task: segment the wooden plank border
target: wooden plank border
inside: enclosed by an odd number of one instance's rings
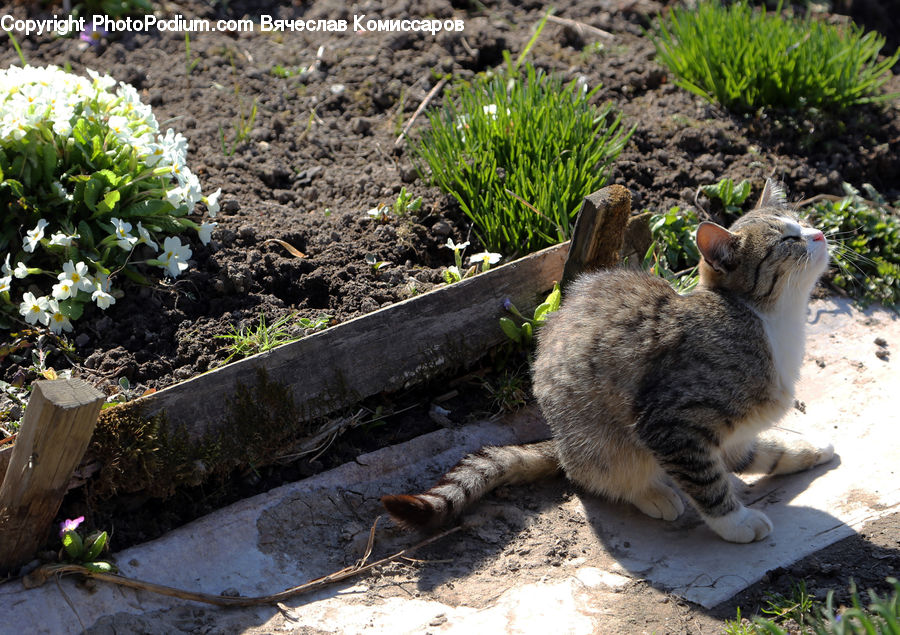
[[[146,417],[164,411],[171,425],[184,427],[191,439],[216,430],[225,420],[228,400],[239,385],[253,386],[259,369],[264,369],[272,379],[288,386],[304,419],[327,414],[379,392],[398,390],[430,378],[447,368],[462,367],[478,360],[490,348],[505,341],[498,320],[504,315],[503,302],[508,298],[523,312],[537,307],[555,282],[561,280],[569,242],[548,248],[476,276],[400,302],[250,358],[243,359],[141,398],[140,402]]]

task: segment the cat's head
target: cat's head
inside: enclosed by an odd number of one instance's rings
[[[829,258],[827,242],[822,232],[799,221],[786,201],[781,187],[768,180],[757,207],[734,222],[728,230],[712,222],[702,222],[697,231],[697,244],[702,257],[700,265],[700,279],[703,286],[732,290],[741,295],[763,310],[773,307],[785,298],[795,299],[805,304],[817,279],[827,269]]]

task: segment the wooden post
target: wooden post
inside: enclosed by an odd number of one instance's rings
[[[577,217],[568,256],[564,267],[563,284],[569,282],[581,272],[597,268],[610,267],[618,264],[623,243],[625,228],[631,212],[631,196],[629,191],[621,185],[610,185],[586,197]]]
[[[83,457],[94,429],[104,398],[103,394],[82,380],[65,379],[35,382],[25,414],[0,491],[0,572],[9,572],[28,562],[48,537],[50,526],[59,508],[73,472]]]

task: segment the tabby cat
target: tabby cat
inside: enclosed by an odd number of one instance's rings
[[[834,450],[801,440],[787,442],[761,432],[778,420],[794,404],[794,389],[803,357],[807,302],[815,283],[828,265],[828,245],[822,232],[801,224],[793,215],[780,188],[768,181],[757,207],[726,229],[709,221],[699,224],[696,239],[701,254],[700,281],[694,292],[680,296],[663,279],[641,272],[619,269],[584,274],[570,285],[561,309],[541,328],[533,371],[534,393],[554,436],[551,440],[520,446],[488,447],[469,455],[424,494],[383,496],[382,502],[398,525],[425,529],[446,522],[499,484],[528,482],[563,471],[570,480],[587,491],[631,503],[653,518],[675,520],[685,509],[679,490],[692,502],[710,528],[727,541],[745,543],[765,538],[773,526],[764,513],[744,506],[735,496],[727,471],[786,475],[829,461]]]

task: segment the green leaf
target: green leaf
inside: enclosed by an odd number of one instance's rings
[[[166,214],[172,211],[173,207],[167,200],[151,199],[147,199],[133,204],[121,211],[121,218],[129,218],[135,216],[143,217]]]
[[[83,552],[83,542],[81,536],[75,531],[69,530],[64,533],[62,537],[62,543],[65,550],[71,558],[77,560],[81,559]]]
[[[84,560],[89,562],[95,560],[103,550],[108,540],[108,535],[106,531],[95,531],[86,538],[85,543],[85,549]]]
[[[97,561],[95,562],[86,562],[82,564],[88,570],[99,573],[114,573],[118,571],[117,566],[105,561]]]
[[[109,213],[114,209],[121,197],[121,193],[117,190],[112,190],[105,194],[102,202],[97,207],[98,212],[105,213]]]
[[[531,324],[526,322],[521,326],[522,332],[522,336],[523,340],[526,345],[530,345],[533,340],[533,328]]]
[[[71,320],[76,320],[82,317],[84,301],[74,298],[70,298],[59,303],[60,312]],[[82,293],[79,293],[79,296],[84,297]]]
[[[93,233],[89,225],[86,221],[83,220],[78,223],[79,243],[84,249],[89,250],[94,249],[95,243]]]
[[[560,307],[561,301],[561,291],[559,283],[554,283],[554,288],[548,296],[545,302],[547,302],[550,306],[549,312],[553,312],[557,311]]]
[[[521,343],[523,332],[510,318],[505,317],[501,317],[499,321],[501,329],[508,338],[518,343]]]
[[[537,323],[543,323],[546,318],[546,316],[550,311],[551,306],[548,302],[544,302],[535,308],[533,320]]]
[[[103,190],[106,186],[105,181],[102,177],[98,177],[96,174],[91,176],[87,183],[85,184],[83,198],[85,204],[91,212],[97,213],[97,202]]]

